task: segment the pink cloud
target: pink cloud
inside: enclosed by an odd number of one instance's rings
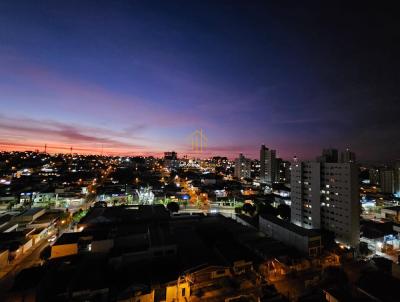
[[[102,149],[111,152],[127,152],[142,151],[148,149],[138,138],[124,137],[124,133],[120,133],[107,129],[88,127],[73,125],[52,121],[41,121],[30,119],[15,119],[5,118],[0,116],[0,137],[2,145],[21,147],[42,147],[47,143],[49,148],[68,149],[72,146],[77,150],[86,151]]]
[[[98,116],[102,118],[108,118],[113,117],[112,113],[116,113],[119,120],[128,121],[134,119],[145,122],[149,125],[168,127],[187,126],[201,123],[200,117],[196,116],[187,116],[184,114],[180,114],[170,108],[166,105],[156,105],[149,100],[104,88],[103,86],[70,78],[60,74],[43,66],[38,66],[26,61],[22,58],[15,57],[8,60],[0,57],[0,61],[2,68],[0,71],[4,76],[16,78],[34,86],[45,94],[45,98],[40,101],[50,107],[56,106],[61,110],[73,111],[82,114],[89,114]],[[30,94],[26,94],[18,87],[0,83],[0,86],[3,90],[3,98],[6,91],[11,95],[21,95],[25,98],[31,98]]]

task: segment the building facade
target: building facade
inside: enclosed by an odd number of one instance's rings
[[[369,171],[369,176],[370,184],[373,185],[378,185],[380,182],[380,174],[379,170],[374,168],[370,168]]]
[[[317,161],[320,162],[337,163],[339,160],[338,154],[339,154],[337,149],[331,148],[330,148],[323,149],[322,154],[322,155],[317,157]]]
[[[167,152],[164,152],[164,166],[170,170],[173,170],[178,168],[179,166],[179,162],[177,154],[175,151],[171,151]]]
[[[264,145],[262,145],[260,151],[260,178],[262,182],[270,184],[276,181],[277,177],[278,163],[276,157],[276,150],[273,150],[269,149]]]
[[[251,160],[243,156],[245,155],[242,154],[241,153],[237,159],[235,159],[235,163],[234,176],[240,179],[243,178],[250,178],[251,176]]]
[[[281,183],[290,184],[291,170],[291,165],[290,161],[286,161],[279,158],[277,160],[278,165],[277,178],[276,180]]]
[[[260,215],[259,220],[259,230],[272,238],[284,243],[289,246],[293,247],[309,256],[316,256],[320,255],[322,249],[321,240],[321,236],[318,230],[310,229],[306,229],[280,219],[272,215]]]
[[[386,193],[395,193],[395,171],[391,169],[384,169],[380,170],[380,184],[381,192]]]
[[[359,206],[359,196],[358,169],[354,163],[304,162],[299,162],[292,165],[291,182],[291,222],[299,226],[306,228],[319,228],[334,232],[337,241],[356,248],[359,242],[360,231],[359,220],[360,213]]]
[[[397,160],[394,165],[394,190],[397,197],[400,197],[400,160]]]
[[[351,150],[347,148],[346,150],[341,152],[340,158],[340,162],[345,163],[352,163],[356,162],[356,156],[354,152],[350,151]]]

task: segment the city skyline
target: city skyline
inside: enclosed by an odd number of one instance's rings
[[[250,5],[237,2],[118,2],[114,4],[73,1],[62,3],[22,1],[18,3],[5,1],[0,4],[0,102],[2,106],[0,116],[0,149],[43,149],[45,145],[62,147],[58,151],[67,151],[71,147],[82,152],[129,155],[160,155],[165,151],[174,150],[181,154],[190,154],[191,144],[187,137],[196,129],[203,128],[209,137],[206,156],[219,155],[234,158],[241,153],[252,158],[258,158],[259,147],[263,144],[278,151],[281,158],[289,159],[296,155],[302,159],[313,159],[322,148],[334,146],[343,150],[348,147],[362,160],[382,160],[397,159],[400,148],[398,137],[399,115],[397,80],[399,76],[397,54],[400,48],[396,40],[396,20],[390,12],[366,4],[361,12],[355,5],[324,7],[320,4],[310,2],[306,7],[292,2],[293,10],[287,11],[285,6],[254,1]]]
[[[227,301],[270,302],[330,301],[397,302],[395,289],[400,286],[400,24],[397,7],[375,1],[163,0],[0,0],[0,301],[71,301],[200,302]]]

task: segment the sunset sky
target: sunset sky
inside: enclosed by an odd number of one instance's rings
[[[52,147],[74,148],[77,152],[99,152],[102,148],[106,154],[158,154],[173,149],[180,154],[189,153],[191,148],[190,133],[202,127],[208,137],[207,155],[223,155],[234,157],[241,152],[253,158],[257,157],[261,143],[277,150],[278,157],[291,158],[294,154],[303,159],[314,158],[323,147],[352,148],[362,159],[392,159],[400,156],[399,128],[400,32],[397,16],[380,8],[360,6],[317,7],[317,2],[292,1],[289,10],[286,1],[273,1],[276,5],[252,1],[168,1],[0,1],[0,149],[43,149],[44,144]]]

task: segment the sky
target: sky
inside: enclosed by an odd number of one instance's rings
[[[325,147],[350,148],[362,159],[394,159],[400,157],[400,84],[400,22],[395,9],[362,2],[288,1],[159,1],[36,1],[2,0],[0,4],[0,149],[43,149],[46,143],[50,152],[73,150],[82,153],[134,155],[160,155],[163,151],[175,150],[181,155],[200,156],[191,149],[191,133],[201,128],[207,136],[207,147],[201,156],[223,155],[233,158],[240,153],[257,159],[261,143],[276,150],[278,156],[289,159],[296,155],[301,159],[313,159]]]

